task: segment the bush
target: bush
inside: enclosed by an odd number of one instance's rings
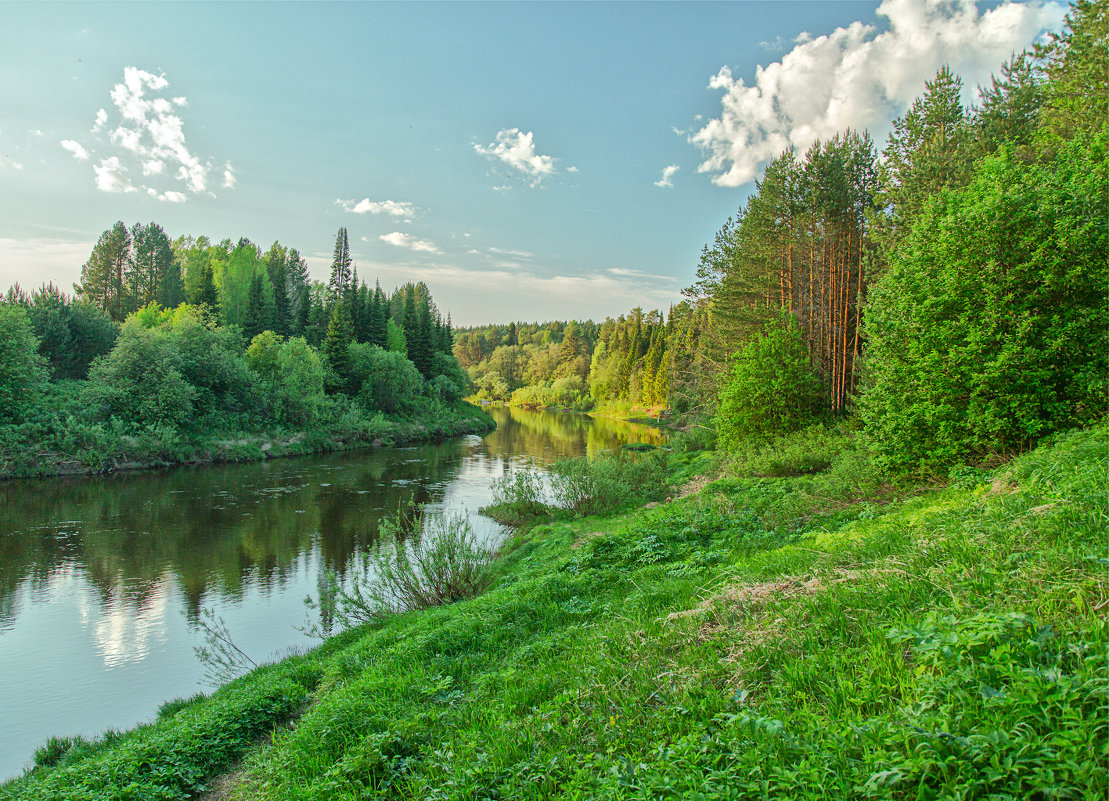
[[[91,369],[88,383],[83,394],[84,401],[93,418],[106,419],[113,416],[129,424],[141,426],[154,425],[184,426],[193,416],[197,389],[188,382],[183,373],[181,356],[170,336],[162,329],[148,329],[136,324],[125,324],[116,345],[109,354],[96,360]]]
[[[535,468],[514,470],[494,480],[491,487],[493,503],[480,511],[507,525],[520,525],[549,514],[550,510],[546,502],[548,491],[542,475]]]
[[[414,412],[425,399],[425,381],[413,363],[402,354],[386,350],[368,343],[352,343],[349,348],[352,382],[358,389],[356,396],[358,403],[369,411],[381,411],[389,414]]]
[[[556,504],[579,515],[589,515],[609,513],[633,504],[665,498],[670,488],[667,479],[665,452],[660,450],[644,454],[628,453],[608,454],[592,459],[581,457],[559,461],[552,466],[552,491]]]
[[[46,384],[47,376],[45,361],[37,352],[38,342],[33,333],[26,311],[21,307],[0,303],[0,424],[20,422],[36,407]]]
[[[311,633],[328,633],[336,623],[342,628],[378,620],[396,613],[444,605],[477,595],[491,584],[494,549],[478,540],[465,514],[460,512],[428,513],[422,508],[414,514],[401,513],[398,517],[382,519],[382,539],[363,563],[361,574],[352,577],[348,587],[341,587],[333,574],[327,577],[318,602],[309,602],[309,606],[320,610],[322,632],[312,627]]]
[[[1109,372],[1109,305],[1106,300],[1108,235],[1105,223],[1106,143],[1104,134],[1093,140],[1068,142],[1048,163],[1028,164],[1007,148],[981,161],[969,186],[931,198],[914,225],[905,246],[896,253],[889,273],[876,283],[867,304],[868,378],[859,408],[868,435],[886,465],[903,472],[932,473],[959,462],[984,463],[1027,449],[1048,433],[1098,420],[1107,410],[1106,377]]]
[[[787,313],[783,313],[768,324],[765,330],[736,353],[732,360],[731,373],[720,392],[716,423],[720,443],[726,450],[735,450],[746,441],[794,431],[812,422],[826,411],[820,381],[812,369],[795,320]]]

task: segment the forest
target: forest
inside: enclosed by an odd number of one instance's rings
[[[470,381],[453,356],[451,322],[443,319],[425,283],[408,283],[389,294],[360,280],[351,257],[347,229],[338,229],[329,283],[310,282],[306,264],[297,251],[275,242],[266,252],[246,238],[214,244],[205,236],[170,239],[160,225],[115,223],[95,244],[72,296],[50,283],[30,292],[14,285],[0,300],[0,476],[99,471],[120,467],[198,461],[252,459],[367,443],[425,439],[492,428],[491,419],[459,399],[470,392]]]
[[[896,472],[933,473],[961,464],[982,464],[1025,451],[1047,434],[1098,421],[1105,413],[1109,318],[1107,313],[1106,126],[1107,67],[1105,7],[1084,1],[1073,6],[1066,29],[1028,52],[1015,54],[967,108],[961,79],[944,67],[900,118],[880,152],[868,133],[848,130],[801,153],[787,150],[767,166],[753,193],[701,252],[696,280],[683,301],[664,311],[636,308],[615,319],[487,326],[456,331],[454,353],[473,378],[477,397],[618,414],[670,410],[677,422],[726,451],[810,426],[847,423],[859,427],[881,465]]]

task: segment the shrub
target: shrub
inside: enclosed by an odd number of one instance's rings
[[[482,509],[483,513],[506,525],[519,525],[549,514],[550,510],[546,502],[548,491],[542,475],[535,468],[514,470],[494,480],[491,487],[493,502],[490,506]]]
[[[603,455],[593,459],[582,457],[559,461],[551,467],[552,492],[557,505],[580,515],[604,514],[638,502],[657,500],[665,497],[670,488],[667,481],[666,454],[661,450],[643,454],[629,452]]]
[[[37,404],[47,380],[45,361],[37,352],[38,342],[33,333],[26,311],[22,307],[0,303],[0,424],[20,422]]]
[[[361,573],[352,577],[346,587],[340,586],[334,575],[329,575],[321,589],[319,602],[309,602],[309,607],[319,609],[322,626],[310,628],[310,633],[327,633],[337,624],[341,628],[377,620],[401,612],[444,605],[477,595],[491,584],[494,549],[478,540],[465,514],[460,512],[429,513],[422,508],[414,514],[402,513],[396,517],[382,519],[382,539],[363,563]]]
[[[414,412],[424,399],[425,380],[413,363],[401,354],[366,343],[352,343],[349,348],[352,383],[358,388],[356,395],[358,403],[369,411],[381,411],[389,414]]]
[[[868,380],[859,405],[872,443],[886,464],[899,471],[930,473],[960,462],[982,463],[1029,448],[1046,434],[1099,419],[1107,411],[1106,377],[1109,372],[1109,305],[1106,301],[1108,235],[1104,215],[1106,142],[1103,134],[1095,140],[1077,140],[1061,147],[1050,162],[1029,164],[1007,148],[981,161],[969,186],[931,198],[914,225],[905,246],[896,253],[889,273],[876,283],[867,304]]]
[[[812,422],[825,411],[820,381],[812,369],[795,320],[787,313],[783,313],[768,324],[765,330],[736,353],[732,360],[731,373],[720,392],[716,423],[720,443],[725,449],[734,450],[746,441],[794,431]]]

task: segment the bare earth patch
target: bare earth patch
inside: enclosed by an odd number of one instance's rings
[[[701,475],[693,478],[680,488],[676,497],[683,498],[699,493],[702,489],[714,480],[712,476]]]

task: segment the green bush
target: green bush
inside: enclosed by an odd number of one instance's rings
[[[478,540],[464,512],[430,513],[421,508],[413,514],[407,512],[381,521],[382,538],[361,565],[361,572],[347,577],[346,586],[341,586],[333,573],[327,576],[318,601],[308,601],[309,607],[319,609],[323,631],[311,630],[317,634],[328,634],[336,625],[341,629],[387,617],[402,612],[445,605],[479,594],[492,583],[495,549]]]
[[[969,186],[931,198],[913,227],[905,247],[897,251],[890,270],[873,288],[867,304],[868,380],[859,405],[867,433],[884,463],[897,470],[930,473],[960,462],[983,463],[1026,450],[1048,433],[1097,420],[1106,413],[1109,366],[1109,240],[1103,207],[1109,188],[1106,166],[1106,134],[1067,143],[1047,162],[1030,164],[1007,147],[979,162]]]
[[[20,306],[0,303],[0,425],[21,422],[39,403],[47,381],[46,361],[37,353],[38,343],[25,310]]]
[[[356,395],[357,401],[367,410],[388,413],[409,413],[417,410],[426,397],[424,379],[411,361],[401,354],[366,343],[352,343],[349,348],[352,383],[358,388]]]
[[[670,490],[666,468],[666,453],[660,450],[644,454],[625,452],[618,454],[606,454],[593,459],[583,457],[561,460],[551,467],[551,488],[556,505],[580,515],[605,514],[637,503],[663,499]]]
[[[136,324],[125,324],[111,353],[94,361],[83,397],[93,419],[106,419],[114,416],[127,423],[141,426],[162,424],[177,427],[183,426],[193,418],[198,389],[186,380],[183,371],[183,361],[174,341],[164,329],[148,329]]]
[[[734,450],[746,441],[794,431],[812,422],[825,412],[820,381],[812,369],[796,321],[784,312],[768,324],[765,330],[740,349],[732,359],[730,373],[721,389],[715,421],[720,445],[728,450]]]
[[[491,487],[493,503],[488,507],[481,509],[483,513],[506,525],[522,525],[540,517],[549,515],[550,509],[546,502],[548,492],[542,475],[533,466],[526,469],[516,469],[494,480]]]

